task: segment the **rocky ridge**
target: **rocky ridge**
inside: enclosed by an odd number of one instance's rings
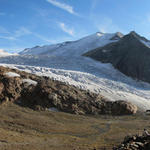
[[[29,107],[36,110],[43,110],[48,109],[52,107],[56,108],[61,111],[67,112],[75,114],[103,114],[120,115],[124,115],[135,114],[137,111],[137,107],[134,105],[128,102],[123,101],[119,101],[113,102],[108,100],[104,97],[100,95],[87,91],[81,90],[73,86],[57,81],[51,80],[50,78],[37,76],[29,73],[19,71],[19,70],[2,67],[0,67],[0,99],[1,103],[4,103],[10,101],[18,104],[22,106]]]

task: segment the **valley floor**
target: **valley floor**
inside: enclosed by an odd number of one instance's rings
[[[107,150],[112,149],[113,146],[120,143],[126,135],[131,134],[142,133],[144,128],[150,129],[150,125],[149,122],[150,116],[141,115],[113,117],[114,116],[86,116],[74,115],[61,112],[56,112],[44,111],[42,112],[34,111],[28,108],[24,108],[11,103],[0,105],[0,150],[53,150],[93,150],[94,148],[101,149],[106,148]]]

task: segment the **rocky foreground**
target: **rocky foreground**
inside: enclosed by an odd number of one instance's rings
[[[56,108],[60,111],[67,112],[75,114],[101,114],[122,115],[126,115],[135,114],[137,111],[137,107],[134,105],[128,102],[123,101],[119,101],[113,102],[108,100],[104,97],[100,95],[88,91],[84,91],[73,86],[57,81],[51,80],[50,78],[37,76],[29,73],[19,71],[19,70],[2,67],[0,67],[0,100],[2,104],[7,102],[10,101],[15,103],[19,105],[31,108],[35,110],[44,110],[52,108]]]
[[[150,135],[140,135],[142,136],[138,135],[134,135],[136,136],[127,136],[125,137],[123,142],[122,143],[122,144],[117,147],[113,147],[115,148],[112,150],[150,150]]]

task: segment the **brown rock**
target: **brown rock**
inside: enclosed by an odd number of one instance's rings
[[[131,103],[130,102],[122,101],[117,101],[113,103],[112,108],[112,114],[115,115],[128,115],[135,114],[137,111],[137,107]]]

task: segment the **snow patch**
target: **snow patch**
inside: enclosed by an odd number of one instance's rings
[[[149,42],[143,41],[145,40],[140,40],[143,44],[149,48],[150,48],[150,40]]]
[[[37,83],[37,82],[33,80],[29,79],[23,79],[22,81],[23,83],[27,83],[29,85],[35,85],[36,87]]]
[[[16,73],[12,72],[9,72],[5,73],[6,76],[11,77],[20,77],[20,75]]]
[[[108,51],[104,49],[103,48],[102,52],[105,53]]]
[[[97,36],[101,37],[103,34],[104,33],[97,32]]]
[[[52,112],[60,112],[57,108],[53,107],[50,107],[48,110]]]

